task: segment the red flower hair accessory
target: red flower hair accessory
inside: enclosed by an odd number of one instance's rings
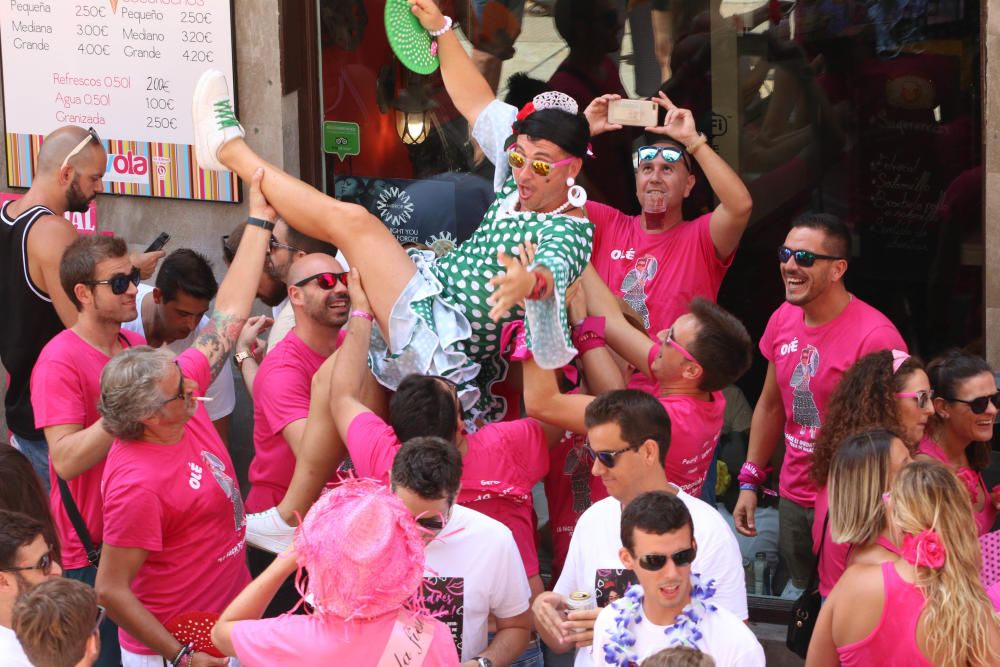
[[[947,556],[945,547],[937,533],[929,528],[915,535],[905,534],[903,541],[903,558],[915,566],[937,570],[943,567]]]

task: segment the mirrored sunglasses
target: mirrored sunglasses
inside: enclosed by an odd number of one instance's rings
[[[315,280],[318,286],[325,290],[331,290],[339,283],[346,287],[348,284],[348,272],[343,272],[339,273],[335,272],[324,272],[315,274],[293,284],[298,287],[302,287],[311,281]]]
[[[780,263],[785,264],[793,257],[798,265],[805,268],[812,267],[816,260],[836,260],[847,259],[842,257],[819,254],[804,250],[794,250],[784,245],[779,247],[778,252],[778,258]]]
[[[546,177],[550,174],[552,169],[571,163],[576,158],[571,157],[552,163],[540,160],[532,160],[530,164],[533,171],[540,176]],[[526,156],[511,148],[508,152],[508,162],[512,169],[518,170],[523,168],[528,163]]]

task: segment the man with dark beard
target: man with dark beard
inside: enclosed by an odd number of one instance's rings
[[[299,258],[288,271],[288,297],[295,316],[295,326],[268,354],[261,365],[254,382],[254,457],[249,470],[250,490],[245,501],[248,513],[260,512],[276,506],[287,491],[306,432],[310,406],[312,377],[339,345],[341,330],[348,320],[351,304],[346,283],[347,274],[337,260],[327,254],[315,253]],[[292,608],[300,598],[290,577],[275,598],[266,616],[276,615]],[[252,574],[259,575],[275,557],[255,547],[252,523],[248,525],[248,560]],[[242,336],[234,349],[237,363],[249,356]]]
[[[41,430],[36,428],[31,403],[29,384],[31,371],[41,350],[54,335],[76,323],[78,312],[60,285],[59,268],[63,252],[77,237],[75,227],[62,216],[66,212],[84,212],[97,194],[102,193],[107,154],[97,132],[74,126],[64,126],[45,137],[38,154],[35,176],[31,187],[23,197],[0,206],[0,301],[4,306],[6,316],[0,324],[0,358],[10,377],[5,403],[7,424],[13,435],[13,444],[29,458],[47,489],[49,484],[48,447]],[[163,251],[133,258],[133,263],[141,269],[143,278],[151,276]]]

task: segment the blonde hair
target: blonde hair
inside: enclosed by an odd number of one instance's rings
[[[838,446],[831,460],[828,482],[830,535],[834,542],[864,545],[874,541],[882,532],[886,524],[885,505],[881,497],[889,486],[890,458],[892,441],[898,438],[890,432],[885,430],[871,430],[847,438]]]
[[[978,533],[967,492],[951,470],[938,462],[918,461],[903,468],[896,478],[892,488],[893,522],[904,533],[914,535],[928,529],[936,531],[946,549],[946,561],[940,570],[916,566],[916,585],[923,593],[926,603],[918,624],[926,636],[926,650],[933,663],[947,667],[983,666],[999,664],[1000,656],[991,646],[991,636],[1000,626],[1000,614],[996,613],[980,582],[981,552],[977,537]]]

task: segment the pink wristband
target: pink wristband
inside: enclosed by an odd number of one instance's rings
[[[770,469],[762,469],[750,461],[745,461],[737,478],[740,483],[744,483],[760,485],[767,479]]]
[[[605,346],[605,328],[606,322],[604,317],[594,316],[589,316],[578,326],[572,328],[571,335],[572,342],[580,354],[592,349]]]
[[[352,310],[349,317],[358,317],[369,321],[370,322],[374,321],[373,315],[365,311],[359,310]]]

